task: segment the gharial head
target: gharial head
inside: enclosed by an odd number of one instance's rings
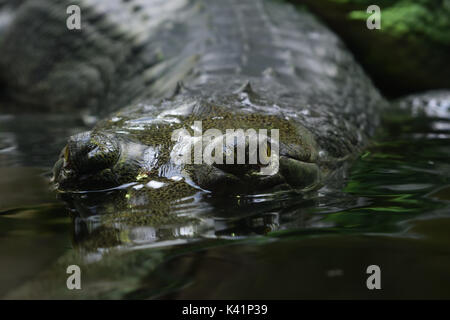
[[[62,191],[107,189],[130,183],[142,184],[156,189],[170,181],[184,181],[192,186],[215,193],[250,193],[263,190],[290,189],[305,190],[317,187],[321,181],[321,174],[318,163],[318,150],[313,135],[297,121],[278,114],[271,107],[251,109],[234,98],[234,105],[224,103],[231,100],[229,96],[226,100],[213,102],[195,98],[162,102],[158,105],[140,105],[121,112],[102,122],[93,131],[81,133],[70,138],[54,168],[54,181],[58,189]]]

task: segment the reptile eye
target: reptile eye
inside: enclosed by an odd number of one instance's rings
[[[67,163],[68,162],[70,153],[69,152],[69,148],[66,146],[63,151],[64,159],[64,161]]]

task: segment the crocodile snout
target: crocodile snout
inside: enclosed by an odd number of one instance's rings
[[[53,179],[57,184],[57,188],[63,190],[67,188],[83,186],[81,185],[90,178],[92,183],[96,181],[92,178],[100,174],[107,175],[110,170],[118,160],[120,156],[120,145],[113,139],[105,134],[101,134],[89,131],[70,137],[67,144],[60,153],[60,158],[55,164],[53,170]]]

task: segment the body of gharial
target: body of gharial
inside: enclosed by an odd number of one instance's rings
[[[35,90],[25,95],[29,99],[36,98],[47,106],[90,107],[102,110],[115,111],[98,123],[93,130],[70,138],[54,168],[54,180],[58,189],[65,192],[111,188],[129,183],[138,183],[150,191],[182,183],[187,187],[174,190],[197,189],[220,193],[249,193],[262,190],[311,190],[323,185],[350,159],[366,147],[379,122],[380,109],[387,104],[340,40],[308,12],[278,1],[260,0],[241,1],[233,0],[110,1],[106,2],[78,1],[82,12],[87,11],[84,29],[71,33],[55,23],[61,20],[54,9],[49,13],[45,11],[48,6],[64,7],[65,1],[38,0],[25,6],[19,14],[23,19],[37,11],[49,16],[49,25],[36,31],[44,36],[47,43],[63,43],[52,62],[51,68],[35,67],[36,59],[30,57],[28,65],[17,67],[24,76],[10,87],[19,90],[35,80]],[[260,174],[263,164],[177,163],[173,156],[180,147],[180,142],[173,139],[173,131],[183,129],[195,137],[198,122],[202,124],[202,132],[212,128],[224,133],[227,129],[258,130],[278,129],[277,154],[278,170],[268,175]],[[249,141],[245,139],[226,147],[235,151],[242,147],[248,157]],[[7,46],[10,53],[23,52],[14,43]],[[211,137],[203,135],[203,151],[211,144]],[[0,62],[4,67],[11,55],[6,54]],[[67,42],[52,38],[69,34]],[[24,28],[18,18],[14,29]],[[268,158],[272,156],[270,147],[266,150]],[[267,137],[269,146],[276,142]],[[26,53],[21,53],[22,60],[27,58]],[[67,87],[67,94],[60,90]]]

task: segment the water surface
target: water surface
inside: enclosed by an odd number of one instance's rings
[[[178,209],[183,213],[198,218],[200,223],[155,228],[151,226],[127,227],[121,226],[105,227],[95,215],[80,216],[75,210],[69,211],[50,189],[49,172],[67,136],[86,129],[82,120],[70,115],[4,115],[0,120],[0,296],[14,298],[287,298],[450,298],[450,133],[448,120],[440,119],[402,123],[393,130],[385,130],[368,149],[352,165],[345,180],[307,195],[265,195],[219,199],[199,199]],[[66,266],[77,263],[82,269],[82,291],[69,291],[66,287]],[[366,267],[373,264],[380,266],[382,274],[382,289],[374,291],[366,288]]]

